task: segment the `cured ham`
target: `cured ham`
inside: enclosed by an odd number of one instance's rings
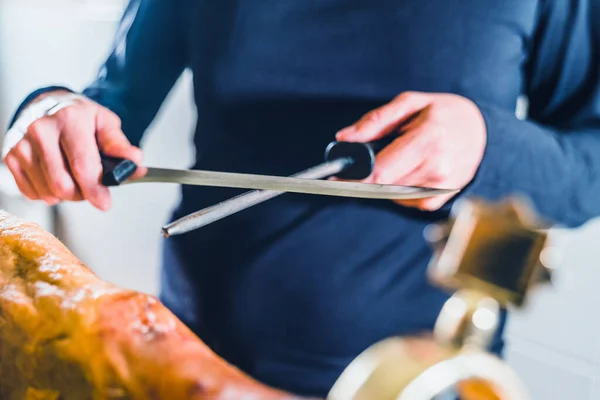
[[[299,398],[264,385],[254,380],[215,354],[164,306],[155,298],[146,294],[120,288],[101,279],[73,255],[59,240],[36,224],[24,221],[0,210],[0,400],[79,400],[92,399],[189,400],[290,400]]]

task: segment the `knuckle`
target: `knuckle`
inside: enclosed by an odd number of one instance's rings
[[[83,179],[87,178],[90,173],[90,164],[85,157],[76,157],[71,161],[70,166],[73,173],[78,179]]]
[[[381,168],[375,168],[372,173],[370,179],[370,183],[383,185],[388,184],[390,184],[392,180],[389,173],[385,173],[387,172]]]
[[[8,154],[4,159],[4,163],[17,183],[19,183],[19,179],[21,175],[21,166],[19,162],[19,159],[13,154]]]
[[[109,125],[115,128],[116,129],[120,129],[121,127],[121,120],[119,116],[115,113],[108,109],[102,107],[101,110],[100,116],[104,121],[104,123]]]
[[[88,110],[89,106],[82,104],[75,104],[64,108],[58,111],[54,116],[59,122],[60,126],[68,125],[81,120],[81,119],[86,117],[89,113]]]
[[[26,141],[22,140],[15,145],[11,151],[11,153],[15,156],[20,160],[25,160],[29,159],[31,155],[30,146]]]
[[[64,198],[69,196],[71,189],[63,180],[59,179],[53,179],[49,182],[49,186],[52,193],[56,196],[60,198]]]
[[[435,163],[431,172],[431,178],[437,182],[444,181],[448,180],[451,177],[452,171],[450,163],[444,158],[438,157]]]
[[[379,109],[370,112],[366,114],[364,118],[364,122],[369,123],[377,124],[378,122],[382,120],[383,114],[382,116],[382,111]]]
[[[56,118],[57,118],[64,121],[71,121],[79,115],[82,114],[80,110],[81,106],[75,105],[71,105],[60,110],[55,114]]]
[[[430,126],[430,130],[433,136],[437,139],[436,143],[440,144],[442,139],[447,135],[448,131],[444,124],[439,123],[435,123]],[[443,111],[435,111],[438,112],[442,112],[443,114]]]
[[[411,91],[406,91],[401,93],[395,97],[394,101],[403,102],[409,101],[415,97],[416,93],[417,92]]]
[[[35,141],[41,141],[48,132],[47,125],[43,119],[38,119],[29,126],[27,130],[27,136],[31,139]]]
[[[12,153],[14,149],[5,157],[4,162],[13,175],[14,175],[19,166],[19,162],[16,156]]]

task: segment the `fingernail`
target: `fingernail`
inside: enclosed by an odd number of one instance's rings
[[[136,172],[136,176],[142,177],[146,175],[147,171],[147,168],[145,167],[139,167]]]
[[[93,200],[89,200],[92,205],[98,209],[102,211],[107,211],[110,207],[110,198],[108,198],[104,196],[98,196]]]
[[[76,188],[72,177],[68,174],[66,173],[62,175],[61,180],[62,187],[64,192],[69,193],[69,194],[77,190],[76,189]]]
[[[101,203],[101,207],[102,211],[108,211],[110,209],[111,205],[111,203],[110,199],[106,199],[108,200],[103,200]]]
[[[60,201],[59,199],[55,199],[49,198],[50,199],[46,199],[45,201],[48,206],[52,207],[58,204]]]
[[[143,162],[143,151],[141,149],[137,148],[136,149],[136,161],[139,165],[140,164]]]

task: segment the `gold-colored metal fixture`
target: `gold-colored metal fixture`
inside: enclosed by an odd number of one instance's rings
[[[348,366],[329,393],[328,400],[442,400],[459,398],[463,400],[530,400],[525,387],[513,370],[502,360],[488,351],[488,347],[497,329],[501,310],[508,307],[523,308],[533,287],[550,281],[551,270],[543,261],[550,249],[546,226],[542,224],[525,200],[514,197],[500,203],[492,204],[477,200],[467,200],[456,204],[449,220],[443,224],[432,226],[426,230],[426,238],[436,250],[427,271],[431,282],[444,289],[455,292],[442,308],[430,337],[394,337],[377,343],[366,350]]]

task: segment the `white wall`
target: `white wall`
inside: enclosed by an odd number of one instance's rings
[[[122,11],[124,1],[37,0],[0,0],[0,122],[8,121],[15,108],[30,91],[43,85],[56,84],[81,89],[93,79],[101,62],[108,53],[117,21]],[[120,285],[152,293],[158,290],[157,276],[161,241],[160,229],[178,198],[177,186],[150,184],[113,189],[113,208],[107,213],[102,213],[83,203],[62,204],[58,208],[58,235],[82,261],[91,266],[99,275]],[[147,134],[144,143],[145,160],[148,164],[178,168],[186,168],[193,159],[193,148],[189,145],[195,119],[189,75],[185,73]],[[15,188],[5,177],[0,186],[5,188],[3,207],[24,217],[39,221],[50,230],[50,210],[43,205],[15,201],[13,196],[7,196],[6,191],[14,192]]]
[[[533,394],[535,400],[600,399],[600,315],[597,311],[597,306],[600,302],[600,291],[597,286],[600,281],[600,265],[598,258],[600,251],[600,221],[596,220],[578,230],[558,233],[563,255],[554,286],[538,290],[528,309],[513,316],[508,335],[509,344],[507,358],[525,381]]]
[[[112,39],[115,21],[121,15],[124,0],[0,0],[0,131],[4,130],[17,106],[29,92],[43,85],[64,84],[79,88],[92,78],[98,65],[104,56]],[[11,212],[40,223],[45,229],[53,230],[53,211],[38,203],[24,203],[6,169],[0,163],[0,206]],[[0,134],[0,146],[3,140]]]
[[[596,222],[576,231],[558,234],[565,254],[557,288],[539,290],[528,310],[513,316],[509,328],[507,358],[523,377],[535,400],[575,400],[600,399],[600,317],[594,307],[600,303],[600,292],[597,288],[600,281],[599,249],[600,223]],[[103,5],[103,13],[92,13],[89,8],[72,6],[82,1],[0,0],[0,122],[4,122],[25,94],[33,88],[50,83],[64,83],[79,89],[94,76],[97,66],[106,54],[118,14],[113,7],[122,0],[90,2]],[[96,211],[86,204],[66,204],[59,207],[60,237],[74,253],[103,277],[124,286],[156,294],[161,240],[160,229],[177,197],[176,187],[162,185],[140,185],[114,189],[114,209],[105,214]],[[149,132],[144,148],[148,164],[186,168],[194,157],[189,143],[195,118],[191,99],[190,76],[184,76]],[[0,207],[9,208],[24,217],[49,223],[48,208],[8,200],[6,196],[0,198]],[[9,191],[10,182],[0,171],[0,190]]]
[[[0,0],[0,122],[5,126],[13,110],[25,95],[40,84],[56,84],[67,83],[76,87],[82,87],[93,75],[100,61],[104,56],[112,39],[115,21],[120,15],[124,0]]]

